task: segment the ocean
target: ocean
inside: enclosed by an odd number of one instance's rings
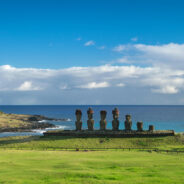
[[[150,124],[154,125],[156,130],[173,130],[176,132],[184,132],[184,106],[178,106],[170,105],[166,106],[154,105],[19,105],[21,106],[15,105],[12,106],[6,105],[0,106],[0,110],[6,113],[26,114],[30,114],[35,115],[35,114],[42,115],[53,118],[65,118],[68,120],[64,122],[58,122],[52,121],[57,127],[57,129],[75,129],[75,109],[81,109],[83,114],[82,115],[83,129],[87,129],[87,110],[90,106],[94,111],[95,129],[99,129],[100,113],[101,110],[107,110],[107,121],[108,123],[107,128],[110,129],[112,128],[112,111],[116,106],[120,112],[119,121],[120,119],[120,129],[124,129],[125,114],[130,114],[132,117],[133,125],[133,129],[136,129],[136,121],[143,121],[144,125],[144,129],[147,130]],[[23,135],[42,135],[45,130],[34,130],[34,132],[10,133],[0,133],[0,137],[8,136]]]

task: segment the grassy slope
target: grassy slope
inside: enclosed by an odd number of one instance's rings
[[[79,152],[55,151],[8,151],[0,150],[0,184],[44,184],[48,183],[57,184],[74,184],[78,183],[83,184],[128,184],[169,184],[182,184],[184,180],[183,170],[184,171],[184,154],[163,154],[157,153],[137,152],[113,151]]]
[[[23,127],[27,125],[28,123],[29,122],[25,122],[29,117],[29,115],[24,115],[12,114],[8,114],[0,112],[0,128],[8,128]]]
[[[14,137],[0,138],[0,148],[5,147],[23,148],[28,149],[42,149],[49,148],[54,149],[69,148],[82,148],[86,149],[93,148],[155,148],[173,150],[183,150],[184,152],[184,135],[176,135],[178,136],[169,137],[147,138],[78,138],[64,137],[66,138],[60,137],[41,137],[37,136],[29,137]]]
[[[7,114],[0,111],[0,132],[7,132],[24,131],[29,131],[36,128],[40,128],[53,127],[54,125],[44,122],[46,123],[38,123],[38,121],[47,119],[48,120],[53,120],[52,118],[44,117],[45,116],[33,115],[15,114]]]

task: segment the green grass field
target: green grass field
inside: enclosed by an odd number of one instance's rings
[[[173,137],[151,138],[92,138],[50,137],[45,137],[33,136],[0,138],[0,184],[99,184],[160,184],[180,184],[184,183],[184,153],[170,152],[162,152],[148,151],[154,148],[168,150],[177,150],[184,151],[184,135],[178,135]],[[133,150],[135,149],[125,150],[105,150],[105,148],[145,148],[149,150]],[[91,148],[103,148],[105,151],[90,151]],[[71,151],[63,151],[65,147]],[[77,147],[81,151],[75,151]]]
[[[178,135],[174,136],[167,137],[147,138],[83,138],[61,137],[42,137],[36,136],[14,137],[0,138],[0,149],[10,147],[8,148],[30,149],[40,149],[38,150],[48,149],[52,150],[53,149],[72,148],[74,149],[78,148],[82,149],[99,148],[146,148],[148,149],[153,148],[169,150],[180,150],[184,151],[184,135]]]
[[[20,151],[10,150],[8,151],[0,150],[0,184],[45,184],[49,183],[54,184],[121,184],[180,184],[184,183],[184,154],[163,154],[152,152],[153,153],[132,151],[129,152],[125,151],[90,151],[86,152],[64,151],[32,151],[18,150]]]

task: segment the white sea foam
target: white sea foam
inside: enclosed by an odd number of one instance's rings
[[[42,120],[38,121],[40,123],[44,123],[48,121],[46,120]]]
[[[52,130],[63,129],[70,128],[68,126],[60,125],[55,126],[57,127],[49,128],[44,129],[47,130]]]
[[[37,122],[42,123],[51,122],[49,123],[56,122],[69,122],[73,121],[69,118],[62,120],[41,120]]]
[[[34,129],[32,130],[33,132],[42,134],[47,131],[50,130],[52,130],[65,129],[70,127],[66,126],[59,125],[57,126],[52,128],[38,129]]]
[[[33,129],[32,132],[37,133],[44,134],[42,133],[46,132],[46,129]]]

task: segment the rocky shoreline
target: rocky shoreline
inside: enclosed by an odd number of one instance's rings
[[[51,128],[56,127],[56,126],[50,123],[32,123],[27,126],[25,127],[8,128],[10,127],[5,128],[7,127],[3,128],[0,128],[0,133],[3,132],[32,132],[33,129],[40,129]]]
[[[63,119],[52,118],[41,115],[30,115],[30,118],[29,116],[28,121],[36,121],[37,122],[45,120],[54,121],[68,121],[68,119],[62,118]]]
[[[33,130],[34,129],[39,129],[52,128],[56,127],[55,125],[46,121],[67,121],[67,119],[62,119],[52,118],[40,115],[32,115],[14,114],[8,114],[0,112],[0,132],[29,132]],[[44,121],[46,122],[41,122]]]

